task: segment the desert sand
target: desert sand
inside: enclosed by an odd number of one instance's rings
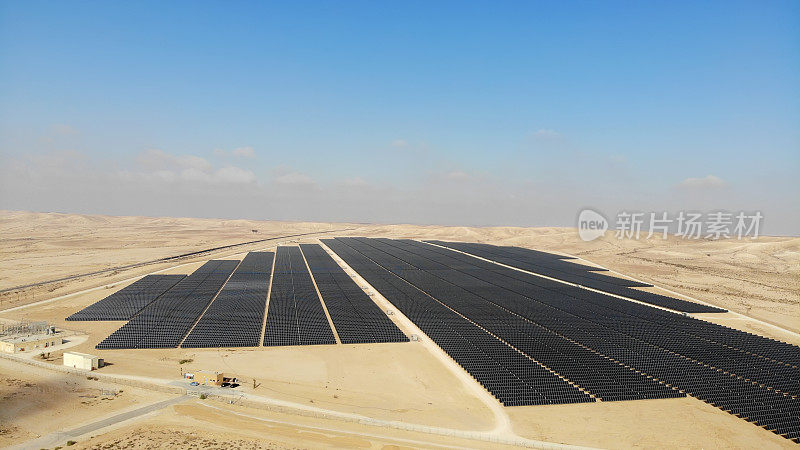
[[[363,236],[453,240],[521,246],[574,255],[612,270],[729,309],[733,312],[703,318],[800,345],[800,247],[800,238],[762,237],[755,240],[693,241],[680,240],[620,241],[611,234],[590,243],[582,242],[573,228],[476,228],[400,225],[296,223],[262,221],[89,216],[2,211],[0,215],[0,290],[218,246],[301,233],[315,234],[248,245],[206,255],[8,292],[0,298],[0,320],[44,320],[87,337],[69,350],[100,354],[113,364],[97,373],[181,386],[181,373],[201,369],[231,372],[245,381],[236,391],[256,402],[263,399],[343,414],[444,429],[594,447],[791,447],[791,442],[693,398],[571,405],[501,408],[454,374],[454,369],[421,342],[385,344],[206,350],[94,350],[94,346],[123,322],[66,322],[63,318],[123,287],[145,273],[188,273],[210,258],[241,258],[242,252],[335,236]],[[475,448],[498,444],[455,437],[276,412],[215,401],[194,399],[78,440],[78,448],[152,447],[189,448],[221,446],[229,441],[234,448],[431,446],[448,443]],[[105,413],[167,398],[171,395],[117,385],[124,392],[112,400],[87,400],[81,395],[93,395],[98,381],[84,380],[49,400],[47,389],[25,387],[25,383],[46,386],[73,381],[77,377],[0,359],[0,397],[14,405],[13,412],[26,410],[15,392],[25,391],[25,401],[42,404],[32,412],[3,414],[0,444],[16,443],[97,420],[97,402],[110,404]],[[51,364],[60,364],[60,352],[52,352]],[[325,430],[303,428],[323,423]]]
[[[118,412],[133,408],[137,405],[156,401],[165,395],[147,390],[90,380],[86,376],[68,375],[39,369],[0,358],[0,407],[0,446],[5,446],[31,439],[64,427],[68,427],[77,420],[92,420],[113,412]]]

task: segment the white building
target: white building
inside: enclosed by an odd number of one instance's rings
[[[88,354],[76,352],[65,352],[63,356],[63,362],[64,366],[81,369],[90,370],[94,370],[103,366],[104,360],[96,356]]]

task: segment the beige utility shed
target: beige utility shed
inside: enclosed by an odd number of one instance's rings
[[[96,356],[88,354],[76,352],[64,352],[63,359],[64,366],[81,369],[90,370],[94,370],[103,366],[104,360]]]

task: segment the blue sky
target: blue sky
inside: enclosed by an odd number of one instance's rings
[[[482,225],[572,225],[579,208],[591,205],[612,217],[618,210],[763,210],[767,233],[798,234],[800,181],[800,2],[420,2],[23,2],[0,2],[0,208],[91,213]]]

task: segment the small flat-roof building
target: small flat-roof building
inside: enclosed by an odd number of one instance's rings
[[[213,372],[201,370],[191,374],[187,374],[188,378],[193,380],[200,384],[205,385],[218,385],[222,384],[223,380],[223,374],[218,372]]]
[[[225,375],[224,373],[201,370],[193,373],[185,373],[184,378],[190,379],[202,385],[215,385],[219,386],[223,383],[232,383],[237,382],[237,378]]]
[[[64,366],[80,369],[89,370],[94,370],[103,367],[104,363],[103,359],[93,355],[76,352],[65,352],[63,356],[63,362]]]
[[[7,353],[19,353],[28,351],[44,349],[62,344],[63,340],[60,336],[56,336],[51,334],[35,334],[33,335],[13,335],[0,338],[0,351]]]

